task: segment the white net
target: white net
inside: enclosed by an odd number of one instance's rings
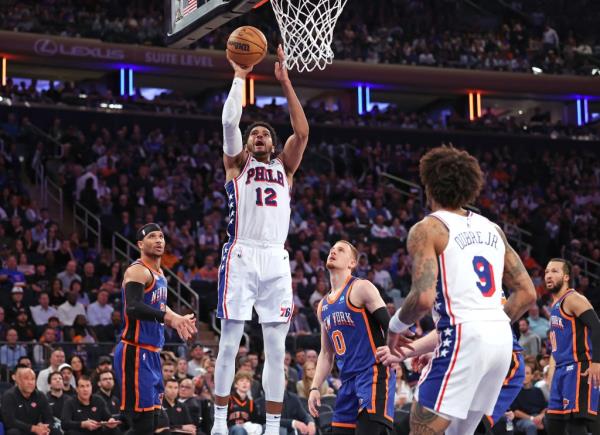
[[[286,68],[295,69],[299,72],[310,72],[317,68],[322,69],[333,62],[334,54],[331,48],[334,28],[338,18],[348,0],[270,0],[281,32],[286,59],[285,64]]]

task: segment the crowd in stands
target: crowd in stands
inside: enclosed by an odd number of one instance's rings
[[[529,117],[521,116],[485,108],[480,118],[470,121],[454,110],[450,115],[431,114],[401,111],[395,104],[390,104],[383,111],[376,105],[367,113],[360,115],[354,112],[327,109],[324,104],[315,102],[306,104],[305,111],[311,125],[354,127],[381,127],[416,130],[476,131],[490,133],[504,133],[514,135],[544,136],[555,139],[600,140],[600,126],[596,123],[580,126],[565,124],[561,121],[552,121],[549,114],[538,108]],[[34,103],[91,108],[95,110],[109,110],[117,103],[120,110],[154,113],[199,116],[220,119],[223,103],[219,98],[197,99],[188,97],[176,92],[161,94],[151,100],[145,98],[138,89],[134,96],[116,96],[109,90],[101,91],[87,84],[83,89],[71,82],[65,82],[60,86],[56,86],[51,81],[47,90],[38,92],[35,79],[27,86],[24,81],[17,85],[9,78],[5,86],[0,86],[0,97],[22,104]],[[290,118],[286,108],[273,102],[262,107],[248,106],[244,112],[244,120],[259,118],[275,123],[285,123]]]
[[[600,9],[596,3],[581,0],[572,2],[530,2],[512,1],[510,7],[500,11],[480,9],[479,11],[465,10],[465,3],[456,0],[446,1],[403,0],[387,1],[378,1],[349,3],[340,18],[334,35],[333,48],[337,58],[365,62],[527,72],[531,72],[533,67],[541,68],[545,73],[588,74],[599,64],[600,44],[597,34],[591,31],[600,17]],[[163,2],[157,0],[122,4],[111,0],[77,2],[66,0],[47,0],[38,2],[27,1],[10,3],[0,15],[0,29],[101,39],[112,42],[164,45]],[[280,35],[272,12],[267,6],[240,20],[236,20],[210,33],[192,47],[223,49],[228,36],[233,29],[244,24],[255,24],[264,31],[274,48]]]
[[[0,122],[0,306],[0,363],[5,373],[22,363],[39,370],[38,387],[54,382],[50,375],[58,369],[65,389],[77,394],[86,389],[86,367],[101,366],[111,352],[121,326],[120,284],[124,265],[76,232],[70,234],[30,197],[20,178],[27,165],[42,164],[56,168],[54,175],[68,200],[76,200],[101,218],[105,235],[117,231],[130,240],[143,222],[160,222],[169,242],[162,263],[200,294],[203,310],[216,305],[216,280],[227,219],[220,131],[143,130],[137,123],[110,129],[96,123],[74,125],[58,117],[45,132],[64,148],[58,161],[45,141],[31,135],[14,112]],[[380,289],[391,313],[401,304],[410,287],[410,260],[404,247],[408,229],[427,212],[418,191],[405,194],[380,174],[387,172],[418,183],[418,161],[425,148],[358,138],[349,143],[331,143],[315,137],[294,183],[290,235],[286,245],[290,253],[295,307],[287,346],[289,353],[286,359],[289,394],[305,395],[317,355],[319,327],[315,310],[317,302],[330,290],[324,260],[333,242],[344,238],[356,244],[360,254],[355,275],[369,279]],[[598,283],[582,273],[577,255],[582,254],[600,263],[599,225],[600,207],[600,160],[594,150],[551,150],[500,147],[471,149],[481,162],[487,181],[476,206],[486,215],[502,224],[510,237],[510,223],[532,231],[529,245],[518,245],[520,254],[539,292],[538,306],[518,325],[532,375],[528,382],[542,381],[548,353],[547,329],[549,298],[543,283],[543,269],[548,258],[562,255],[574,261],[573,285],[592,300],[597,310],[600,306]],[[168,329],[165,359],[174,359],[174,371],[180,379],[191,376],[191,381],[168,382],[171,389],[164,408],[179,406],[174,398],[189,400],[192,387],[206,414],[212,399],[214,355],[202,345],[186,346]],[[241,397],[245,394],[260,403],[261,338],[249,324],[250,348],[244,347],[239,355],[235,391]],[[417,376],[407,363],[399,377],[397,409],[409,405]],[[334,395],[340,385],[334,373],[322,387],[323,393]],[[300,432],[310,434],[315,428],[308,417],[298,423]],[[324,171],[316,154],[331,160],[331,168]],[[432,328],[431,318],[420,323],[419,334]],[[188,421],[205,431],[207,419]],[[52,359],[57,346],[64,350],[62,357]],[[260,416],[250,417],[245,422],[261,424]],[[79,382],[72,386],[69,370]],[[68,357],[70,370],[60,366]],[[597,276],[600,270],[590,269]]]

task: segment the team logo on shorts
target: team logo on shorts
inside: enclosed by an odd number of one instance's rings
[[[287,318],[289,318],[291,315],[291,308],[289,307],[282,307],[284,306],[280,307],[280,317]]]
[[[563,401],[563,409],[566,409],[568,406],[570,402],[568,399],[564,398]]]

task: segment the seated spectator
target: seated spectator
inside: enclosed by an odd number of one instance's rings
[[[177,400],[179,392],[179,386],[178,382],[174,377],[165,381],[165,387],[164,396],[162,404],[167,413],[171,430],[178,429],[192,434],[196,434],[196,427],[191,417],[187,406]]]
[[[227,418],[227,423],[230,435],[258,435],[262,434],[262,425],[260,424],[260,418],[253,400],[248,396],[253,380],[252,372],[238,371],[235,376],[233,384],[233,391],[229,399],[229,404]]]
[[[28,310],[24,307],[23,307],[18,310],[16,321],[11,325],[16,329],[19,336],[19,341],[29,342],[34,341],[37,335],[34,324],[29,320],[29,314]]]
[[[204,281],[211,282],[216,282],[218,278],[219,269],[215,265],[214,257],[211,255],[206,255],[203,266],[199,270],[200,279]]]
[[[63,379],[63,391],[66,395],[75,397],[76,393],[76,388],[72,385],[77,383],[73,375],[73,370],[71,366],[67,363],[63,363],[59,368],[58,372],[59,371]]]
[[[27,351],[24,345],[17,344],[18,338],[18,334],[16,329],[10,328],[6,334],[6,341],[8,342],[0,347],[0,364],[12,369],[16,366],[19,359],[20,358],[27,355]]]
[[[59,372],[59,368],[65,361],[65,355],[64,351],[60,348],[56,348],[51,352],[49,362],[50,360],[50,365],[45,369],[41,370],[38,375],[37,382],[37,389],[45,394],[48,393],[49,389],[48,379],[50,374],[54,372]]]
[[[50,306],[50,298],[48,292],[41,292],[39,295],[39,305],[31,307],[31,312],[32,318],[34,323],[39,327],[45,326],[48,322],[49,318],[58,315],[58,311],[54,307]]]
[[[175,377],[176,370],[176,366],[175,362],[169,359],[169,360],[164,361],[162,367],[163,381],[165,382],[170,379],[174,379]]]
[[[75,397],[66,403],[63,409],[62,419],[62,428],[66,435],[80,435],[93,433],[112,434],[117,434],[116,428],[122,423],[111,416],[107,407],[103,400],[99,397],[92,394],[92,386],[90,378],[84,375],[80,377],[77,383],[77,393]],[[107,422],[105,426],[101,425],[101,422]]]
[[[88,371],[87,369],[84,361],[80,356],[76,355],[72,355],[70,359],[69,364],[71,366],[75,379],[79,379],[80,376],[84,375],[88,375]]]
[[[12,288],[11,295],[11,302],[8,308],[7,316],[6,320],[10,323],[14,323],[17,319],[18,314],[21,310],[25,310],[29,316],[29,309],[23,301],[24,297],[24,291],[22,287],[16,286]]]
[[[95,272],[95,266],[93,262],[86,262],[83,267],[83,275],[81,279],[82,287],[82,292],[89,295],[91,300],[95,300],[102,283],[99,277]]]
[[[95,343],[98,341],[94,330],[88,325],[86,316],[83,314],[78,314],[75,319],[70,333],[73,343]]]
[[[308,398],[310,391],[311,385],[314,378],[316,366],[315,362],[307,360],[304,364],[303,369],[303,376],[302,380],[297,382],[296,387],[298,393],[298,397],[304,398]],[[333,390],[328,385],[325,380],[322,385],[319,387],[319,391],[322,396],[327,395],[333,394]]]
[[[545,318],[540,316],[540,309],[536,303],[528,312],[528,316],[529,328],[534,334],[541,338],[546,337],[547,333],[550,328],[549,320]]]
[[[111,319],[114,308],[108,303],[109,297],[109,293],[105,290],[98,291],[97,301],[87,306],[87,312],[88,324],[93,327],[98,326],[105,326],[111,324]]]
[[[519,322],[519,329],[520,333],[519,344],[523,347],[525,356],[537,356],[540,351],[541,347],[541,340],[539,336],[538,336],[529,329],[529,322],[526,318],[522,318]]]
[[[0,269],[0,286],[7,282],[12,287],[16,286],[19,287],[24,287],[26,283],[25,275],[18,270],[18,264],[17,259],[15,255],[10,255],[7,259],[4,267]]]
[[[5,312],[4,308],[0,306],[0,341],[5,341],[6,339],[6,334],[10,326],[5,320]]]
[[[68,396],[64,394],[63,387],[63,380],[62,375],[58,372],[52,372],[49,376],[48,382],[49,386],[49,391],[46,395],[50,406],[52,410],[53,417],[60,420],[65,401],[68,400]]]
[[[62,304],[58,308],[58,314],[60,322],[63,326],[72,326],[75,320],[78,315],[85,316],[86,315],[84,306],[81,303],[77,302],[79,295],[75,292],[69,292],[67,295],[67,300]]]
[[[538,430],[544,430],[544,419],[547,403],[542,392],[539,388],[533,386],[532,381],[533,368],[528,363],[525,367],[525,378],[523,387],[516,398],[511,407],[515,415],[515,428],[520,432],[530,435],[537,435]]]
[[[40,434],[50,434],[50,430],[53,424],[52,412],[44,393],[36,390],[36,376],[33,370],[29,368],[24,367],[16,369],[15,378],[15,386],[6,391],[2,397],[2,406],[1,408],[3,425],[7,435],[15,435],[35,433]]]
[[[196,396],[195,393],[194,381],[189,378],[184,378],[179,380],[179,391],[178,402],[184,404],[187,408],[193,423],[196,427],[196,432],[208,434],[212,427],[212,422],[213,418],[212,413],[212,402],[208,400],[203,400]]]
[[[70,288],[72,281],[76,280],[80,282],[82,279],[80,275],[76,273],[77,269],[77,263],[74,259],[67,262],[67,263],[64,271],[58,273],[57,278],[60,279],[63,285],[63,288]]]
[[[204,375],[206,373],[202,366],[205,356],[203,349],[202,343],[194,343],[190,350],[190,355],[191,359],[188,362],[188,369],[187,374],[193,377],[200,375]]]
[[[45,362],[49,360],[52,350],[55,346],[56,342],[56,336],[55,331],[51,328],[46,328],[38,341],[38,344],[34,345],[33,350],[33,359],[36,365],[36,367],[40,368],[44,366]]]
[[[85,309],[90,303],[90,300],[87,294],[82,291],[82,286],[81,281],[77,280],[73,280],[70,285],[69,288],[69,292],[74,292],[78,294],[78,297],[77,302],[83,305]]]
[[[59,306],[66,301],[66,296],[61,279],[56,278],[51,282],[49,294],[50,298],[50,304],[53,306]]]
[[[97,395],[103,399],[107,406],[111,415],[117,419],[120,414],[120,400],[115,394],[115,381],[113,372],[109,369],[104,369],[99,374],[97,384]]]
[[[179,382],[183,379],[190,379],[193,377],[188,374],[188,363],[186,358],[178,358],[177,363],[175,377]]]

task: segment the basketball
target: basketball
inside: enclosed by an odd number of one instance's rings
[[[229,37],[227,43],[227,51],[229,59],[241,66],[246,68],[257,64],[264,58],[267,52],[267,41],[265,35],[257,28],[250,26],[242,26],[233,31]]]

